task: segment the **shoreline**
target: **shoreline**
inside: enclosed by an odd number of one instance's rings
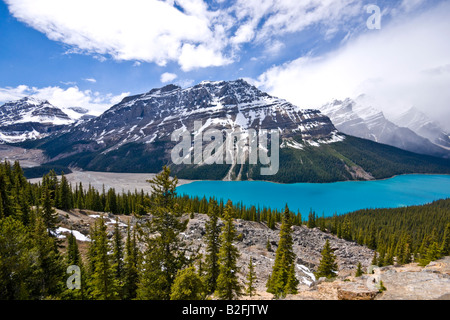
[[[97,186],[101,183],[107,189],[107,185],[114,184],[114,188],[119,190],[120,186],[127,186],[132,187],[133,184],[144,186],[144,189],[151,188],[151,183],[145,182],[158,174],[159,173],[126,173],[110,172],[73,170],[72,173],[66,174],[64,175],[69,181],[69,183],[82,182],[85,187],[90,183]],[[178,183],[177,187],[195,182],[199,182],[208,181],[212,182],[216,181],[231,182],[263,182],[284,185],[307,184],[328,184],[352,182],[367,182],[386,181],[397,177],[414,175],[431,176],[450,176],[450,174],[434,173],[407,173],[403,174],[398,174],[387,178],[368,180],[344,180],[328,182],[297,182],[287,183],[265,180],[219,180],[201,179],[195,180],[178,178]],[[33,178],[27,180],[32,183],[37,183],[42,181],[42,178]],[[100,176],[104,176],[104,182],[98,180],[103,180]],[[81,176],[87,176],[82,181]],[[133,190],[126,188],[132,191],[137,187],[133,187]],[[61,174],[56,176],[60,178]],[[88,180],[92,177],[92,181]],[[114,183],[111,181],[116,180]],[[115,185],[117,182],[119,185]],[[139,191],[142,188],[138,188]]]
[[[183,184],[189,184],[193,182],[213,181],[234,182],[265,182],[269,183],[285,185],[304,184],[331,184],[335,183],[356,182],[369,182],[384,181],[396,178],[397,177],[412,175],[417,175],[440,176],[450,176],[450,174],[436,173],[407,173],[403,174],[398,174],[391,177],[384,178],[380,179],[366,180],[345,180],[329,182],[299,182],[287,183],[265,180],[207,180],[209,179],[201,180],[184,180],[189,182]]]

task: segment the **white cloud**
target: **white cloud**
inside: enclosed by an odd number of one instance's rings
[[[110,93],[106,94],[102,94],[98,92],[94,92],[90,90],[81,90],[75,86],[64,89],[57,87],[47,87],[41,88],[31,87],[24,85],[20,85],[16,87],[12,87],[0,88],[0,103],[17,100],[27,96],[32,96],[39,99],[47,100],[55,106],[62,108],[77,107],[82,107],[90,110],[90,113],[94,115],[99,115],[113,105],[121,101],[122,99],[130,94],[129,92],[118,95],[114,95]]]
[[[163,84],[164,83],[170,82],[176,79],[177,77],[177,75],[173,73],[166,72],[161,75],[160,80]]]
[[[90,54],[98,56],[109,55],[118,60],[136,60],[148,62],[154,62],[162,66],[169,61],[178,61],[183,53],[183,44],[194,44],[202,47],[207,46],[208,50],[215,46],[222,47],[221,33],[213,30],[211,23],[214,18],[214,14],[208,11],[203,1],[193,0],[176,1],[185,9],[182,13],[169,2],[153,0],[94,0],[6,0],[10,11],[16,18],[45,34],[49,39],[62,42],[73,47],[73,52]],[[209,63],[203,60],[201,66],[217,65],[218,60],[214,57],[213,61]],[[219,50],[217,53],[220,61],[226,61]],[[198,65],[184,61],[184,64],[194,68]],[[204,58],[212,57],[204,55]]]
[[[165,1],[151,0],[64,0],[5,0],[12,15],[33,28],[43,33],[51,40],[62,42],[69,46],[67,53],[89,54],[103,62],[108,55],[115,59],[157,63],[161,67],[172,61],[177,62],[184,71],[207,67],[228,65],[237,59],[241,45],[246,43],[271,44],[270,38],[301,31],[314,24],[322,24],[326,26],[324,32],[331,34],[327,29],[334,31],[350,18],[361,14],[361,0],[317,0],[303,1],[291,0],[287,1],[271,0],[237,0],[229,5],[220,1],[208,5],[204,0],[169,0]]]
[[[305,56],[268,70],[257,79],[259,86],[275,95],[289,100],[299,106],[317,108],[333,99],[354,98],[361,94],[366,94],[376,99],[376,106],[389,113],[394,113],[414,105],[435,119],[450,119],[449,103],[450,99],[450,73],[448,67],[450,63],[450,43],[445,36],[450,28],[450,22],[448,15],[450,4],[444,3],[418,16],[405,15],[403,19],[399,17],[389,25],[385,25],[381,30],[367,32],[358,38],[350,40],[342,48],[319,57]],[[449,126],[448,122],[442,124]]]
[[[195,80],[191,79],[181,79],[176,82],[177,85],[183,88],[191,87],[193,84],[194,86]]]
[[[96,83],[98,81],[96,79],[92,78],[86,78],[82,80],[92,83]]]

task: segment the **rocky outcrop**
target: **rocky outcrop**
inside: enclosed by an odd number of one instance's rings
[[[364,283],[358,282],[344,282],[338,287],[337,292],[337,296],[339,300],[374,300],[379,293],[379,291],[375,289],[371,289],[367,287]]]
[[[297,257],[296,275],[300,282],[297,294],[286,296],[287,300],[427,300],[450,299],[450,256],[431,263],[425,267],[421,267],[414,263],[403,266],[389,266],[380,268],[369,266],[374,252],[367,248],[348,241],[343,240],[317,229],[309,229],[304,226],[298,227],[293,227],[294,251]],[[263,223],[239,220],[235,224],[240,240],[236,244],[241,254],[238,263],[240,281],[244,284],[248,269],[249,258],[253,261],[257,278],[255,282],[256,295],[251,298],[244,295],[243,299],[272,299],[273,295],[266,293],[266,282],[271,273],[275,258],[276,249],[279,238],[279,229],[271,230]],[[58,210],[60,226],[59,235],[62,239],[71,229],[80,232],[75,236],[80,238],[80,250],[85,253],[88,247],[88,241],[89,228],[101,214],[86,210],[73,210],[69,212]],[[187,230],[181,235],[189,245],[199,249],[199,253],[205,254],[205,224],[208,218],[205,214],[195,214],[193,218],[189,220]],[[313,273],[316,269],[320,261],[322,248],[326,240],[329,240],[336,256],[339,270],[335,279],[328,279],[324,278],[316,279]],[[128,221],[132,227],[140,220],[129,216],[115,216],[111,214],[104,214],[110,239],[117,219],[120,230],[125,238]],[[354,276],[358,262],[361,262],[363,270],[369,272],[359,277]],[[269,251],[266,246],[268,240],[272,247]],[[152,218],[147,216],[143,220]],[[386,290],[382,290],[381,283]]]
[[[329,240],[336,256],[340,275],[347,276],[354,273],[359,261],[364,267],[368,267],[373,256],[373,251],[358,244],[340,239],[331,234],[323,232],[316,228],[310,229],[305,226],[293,226],[294,251],[297,257],[297,262],[296,275],[300,282],[300,286],[305,290],[314,286],[316,280],[313,274],[320,262],[322,249],[325,244],[326,240]],[[256,273],[258,275],[256,283],[257,289],[263,293],[266,289],[266,282],[272,270],[275,258],[275,254],[279,238],[279,226],[273,231],[263,223],[242,220],[238,219],[235,223],[236,228],[242,240],[236,244],[240,250],[241,256],[239,262],[243,282],[247,271],[247,266],[250,258],[252,258]],[[203,237],[205,230],[205,223],[209,217],[203,214],[195,214],[194,218],[189,220],[188,229],[184,235],[186,239],[192,240],[195,245],[201,246],[201,252],[204,252],[204,241]],[[267,241],[271,243],[272,250],[267,250]]]
[[[414,263],[405,266],[397,267],[392,267],[382,268],[380,274],[380,279],[387,290],[377,299],[384,300],[437,300],[441,299],[450,300],[450,256],[445,258],[432,262],[425,267],[421,267]]]

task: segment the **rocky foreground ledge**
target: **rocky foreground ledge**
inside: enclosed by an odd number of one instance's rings
[[[425,267],[421,267],[414,263],[402,266],[390,266],[379,268],[373,268],[373,272],[356,278],[354,275],[359,261],[364,271],[372,269],[370,265],[374,252],[366,247],[339,238],[316,228],[310,229],[305,226],[293,226],[294,250],[297,256],[297,263],[296,274],[300,282],[297,295],[288,295],[285,299],[294,300],[423,300],[450,299],[450,256],[431,263]],[[272,270],[279,237],[279,225],[275,230],[271,230],[263,223],[254,222],[237,219],[235,225],[240,239],[236,244],[240,251],[241,256],[238,262],[240,280],[244,283],[248,270],[248,261],[252,258],[257,278],[255,285],[257,291],[255,296],[251,297],[243,296],[242,299],[253,299],[258,300],[273,299],[272,295],[266,292],[266,282]],[[89,227],[100,214],[95,212],[75,210],[68,212],[58,210],[62,229],[61,237],[64,237],[64,230],[72,229],[79,232],[79,244],[82,251],[86,249],[89,239],[82,236],[87,236]],[[316,279],[313,273],[319,264],[321,257],[321,251],[327,239],[336,254],[339,271],[335,280],[329,280],[324,278]],[[200,248],[200,253],[205,253],[205,247],[204,238],[207,215],[201,214],[196,214],[189,221],[187,230],[181,235],[192,245]],[[137,221],[134,217],[105,214],[110,237],[117,217],[119,221],[119,226],[126,236],[126,225],[129,220],[132,226]],[[271,250],[267,249],[267,240],[271,245]],[[386,290],[381,291],[381,281]]]

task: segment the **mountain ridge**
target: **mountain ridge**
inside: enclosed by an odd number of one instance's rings
[[[446,158],[450,158],[450,151],[434,143],[427,138],[417,133],[412,129],[406,126],[399,125],[395,122],[390,121],[383,112],[369,105],[366,105],[355,100],[348,98],[344,100],[334,100],[333,102],[323,105],[320,109],[323,113],[330,117],[337,129],[344,133],[366,139],[394,146],[412,152],[440,157]]]
[[[80,169],[92,171],[140,173],[157,173],[164,165],[171,166],[173,174],[185,179],[240,180],[265,180],[284,183],[305,182],[325,182],[378,179],[404,173],[450,173],[450,164],[447,160],[415,154],[384,145],[348,136],[338,131],[328,116],[315,109],[301,109],[283,99],[273,97],[240,79],[233,81],[205,81],[185,89],[172,84],[125,98],[98,117],[68,127],[57,134],[40,140],[21,143],[21,147],[42,149],[48,157],[45,165]],[[213,129],[225,135],[228,131],[239,132],[251,129],[270,132],[274,130],[279,133],[279,170],[274,176],[263,176],[259,173],[264,166],[260,162],[256,164],[243,163],[205,164],[202,159],[201,163],[175,165],[171,158],[171,152],[178,143],[172,139],[172,134],[179,129],[187,130],[192,138],[197,130],[204,132]],[[201,129],[195,128],[195,122],[201,123]],[[201,147],[207,146],[207,141],[202,141]]]

